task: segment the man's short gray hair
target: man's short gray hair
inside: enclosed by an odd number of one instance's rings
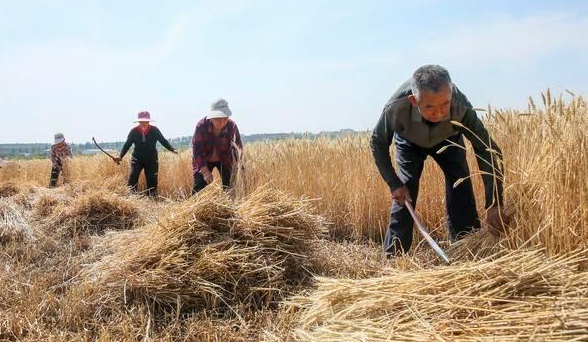
[[[452,82],[448,70],[438,65],[424,65],[426,66],[419,67],[413,74],[411,81],[412,94],[419,99],[421,91],[428,91],[437,92],[446,85],[451,86]]]

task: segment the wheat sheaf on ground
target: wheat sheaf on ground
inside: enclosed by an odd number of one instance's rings
[[[107,190],[92,190],[78,195],[68,203],[58,205],[48,218],[51,224],[58,225],[66,228],[72,232],[77,231],[89,231],[93,233],[100,233],[108,229],[115,230],[122,230],[132,228],[139,217],[139,210],[137,206],[137,201],[131,197],[118,195]]]
[[[305,254],[311,242],[326,232],[324,218],[314,214],[307,200],[294,198],[281,192],[267,188],[260,188],[241,201],[234,201],[218,187],[209,186],[199,194],[169,209],[168,213],[153,223],[139,229],[122,232],[113,232],[102,238],[89,253],[96,262],[87,266],[80,276],[82,287],[94,286],[97,300],[116,305],[136,299],[175,309],[221,309],[243,304],[252,308],[262,308],[273,304],[287,292],[291,286],[304,281],[309,275],[303,268],[308,264]]]
[[[526,251],[517,249],[494,260],[407,272],[391,269],[383,277],[360,280],[320,278],[316,290],[305,297],[298,297],[293,300],[293,307],[299,310],[299,325],[295,332],[297,341],[426,341],[430,340],[447,341],[504,341],[537,340],[543,341],[584,340],[588,339],[588,272],[578,271],[578,265],[586,259],[586,252],[548,259],[541,250]]]
[[[0,244],[11,241],[31,241],[35,239],[35,234],[26,219],[24,214],[13,200],[9,198],[0,198]]]
[[[461,239],[451,244],[447,249],[447,254],[453,263],[457,262],[481,260],[487,258],[495,258],[508,252],[513,249],[509,242],[507,235],[511,234],[508,222],[515,222],[517,218],[516,215],[515,206],[509,204],[504,207],[504,218],[506,221],[506,234],[497,235],[493,233],[487,223],[483,222],[482,227],[473,231]],[[515,227],[515,224],[511,224],[510,227]]]
[[[80,233],[101,234],[108,230],[121,230],[133,228],[141,223],[142,214],[154,206],[149,200],[140,196],[132,195],[126,186],[108,179],[93,182],[85,181],[76,181],[57,188],[47,188],[25,182],[17,185],[11,182],[0,183],[0,199],[9,200],[34,221],[37,229],[44,230],[48,233],[58,230],[62,231],[69,235]]]
[[[68,235],[81,233],[96,234],[101,234],[108,230],[121,230],[130,229],[138,225],[141,221],[141,206],[147,207],[147,200],[131,194],[122,195],[107,188],[84,188],[84,184],[73,184],[63,188],[55,189],[41,189],[29,199],[35,216],[46,230],[62,229]]]
[[[19,189],[17,185],[13,182],[6,182],[0,184],[0,198],[6,197],[10,197],[18,193]]]

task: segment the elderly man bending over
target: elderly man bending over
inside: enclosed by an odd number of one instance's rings
[[[373,132],[371,140],[371,147],[375,162],[382,177],[389,187],[394,201],[391,210],[389,227],[385,239],[385,249],[389,256],[408,251],[412,243],[413,220],[404,204],[406,200],[416,205],[419,188],[419,182],[425,160],[429,155],[435,160],[444,173],[446,189],[446,203],[450,240],[455,241],[473,229],[480,227],[466,155],[463,136],[472,143],[485,187],[485,207],[487,211],[487,220],[496,233],[504,229],[501,208],[503,200],[503,192],[501,164],[501,150],[491,138],[466,97],[452,82],[447,70],[437,65],[426,65],[417,69],[410,80],[404,83],[394,94],[385,106]],[[389,151],[393,138],[395,143],[397,170],[393,168]],[[454,187],[455,183],[461,179],[461,183]]]

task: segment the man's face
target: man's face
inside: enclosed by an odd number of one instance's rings
[[[215,129],[217,130],[221,130],[225,127],[228,122],[228,118],[212,118],[211,120]]]
[[[145,121],[140,121],[139,124],[141,128],[141,129],[146,130],[150,124],[149,122]]]
[[[425,120],[435,123],[439,122],[448,117],[450,111],[452,96],[452,87],[448,84],[437,91],[439,92],[427,91],[421,91],[419,100],[414,95],[410,95],[409,99],[413,105],[418,107],[420,113]]]

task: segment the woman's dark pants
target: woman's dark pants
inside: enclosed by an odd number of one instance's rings
[[[223,166],[220,162],[209,162],[207,165],[209,170],[212,172],[214,168],[217,168],[221,176],[223,188],[228,189],[230,186],[232,172],[232,169],[228,167]],[[194,181],[193,185],[192,194],[194,194],[205,188],[208,185],[204,179],[203,175],[199,172],[194,173]]]

